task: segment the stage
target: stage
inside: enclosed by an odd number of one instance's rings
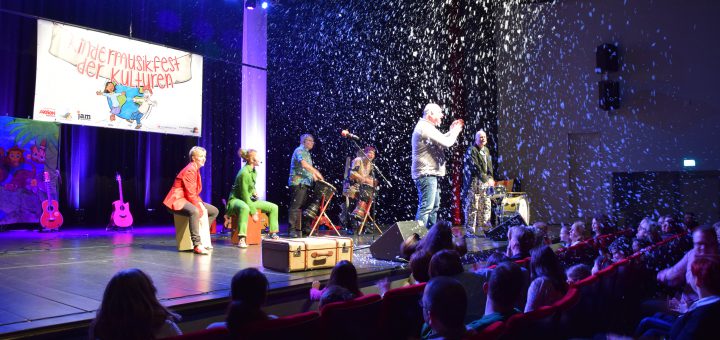
[[[170,225],[138,226],[131,231],[107,231],[103,228],[76,228],[64,227],[58,232],[44,232],[21,230],[0,232],[0,302],[0,337],[37,335],[63,331],[75,335],[81,334],[94,316],[102,298],[106,283],[119,270],[134,267],[139,268],[151,276],[158,290],[158,298],[165,304],[181,314],[185,323],[179,324],[184,331],[192,330],[196,325],[188,326],[192,321],[223,314],[229,292],[230,279],[238,270],[249,267],[259,267],[266,275],[270,283],[268,305],[278,304],[305,299],[312,280],[328,280],[330,269],[295,273],[282,273],[262,268],[260,245],[242,249],[232,246],[227,234],[212,235],[214,248],[209,256],[176,251],[174,228]],[[410,275],[403,263],[372,259],[368,248],[377,235],[354,236],[356,243],[354,259],[361,284],[371,290],[374,282],[383,277],[399,280]],[[489,251],[505,247],[506,243],[477,238],[469,240],[469,261],[484,258]]]

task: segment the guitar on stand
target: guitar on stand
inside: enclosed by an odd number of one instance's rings
[[[49,174],[46,170],[43,174],[46,188],[47,200],[42,201],[42,206],[43,212],[40,219],[40,223],[43,229],[48,231],[57,230],[63,223],[63,217],[58,208],[58,201],[51,198],[50,191],[50,178]]]
[[[106,230],[113,228],[114,229],[118,227],[123,228],[131,227],[133,222],[133,218],[130,211],[128,202],[124,202],[122,187],[122,181],[121,177],[119,173],[116,174],[116,179],[118,183],[119,195],[119,200],[117,200],[112,203],[113,211],[111,217],[110,222]]]

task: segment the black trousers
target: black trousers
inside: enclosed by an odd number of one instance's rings
[[[199,226],[199,219],[201,215],[201,211],[191,203],[185,203],[182,209],[177,211],[171,211],[174,213],[185,216],[189,217],[189,226],[191,238],[194,247],[200,245]],[[208,213],[209,226],[215,220],[219,213],[218,209],[212,205],[202,202]]]
[[[302,226],[302,209],[305,205],[307,200],[308,194],[310,187],[305,185],[294,185],[290,187],[291,189],[291,201],[288,215],[289,217],[289,230],[301,230]]]

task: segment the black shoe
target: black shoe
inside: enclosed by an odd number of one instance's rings
[[[301,230],[302,234],[303,235],[309,235],[311,231],[312,230],[308,228],[304,228]]]
[[[292,238],[298,238],[302,237],[302,234],[301,236],[300,231],[295,230],[291,230],[289,233],[289,237]]]

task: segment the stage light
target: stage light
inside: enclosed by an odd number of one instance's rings
[[[247,9],[252,10],[256,7],[256,1],[254,0],[246,0],[245,5]]]
[[[263,1],[261,5],[262,10],[263,9],[267,9],[268,7],[268,3],[267,1]]]
[[[696,163],[694,159],[684,159],[683,162],[683,166],[686,167],[695,167],[696,165]]]

